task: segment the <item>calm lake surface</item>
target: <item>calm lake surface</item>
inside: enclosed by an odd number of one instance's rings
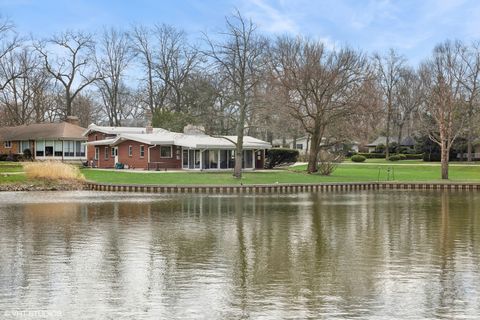
[[[405,191],[366,191],[264,195],[149,195],[89,192],[35,193],[0,193],[0,318],[45,317],[68,319],[268,319],[303,318],[406,319],[442,318],[477,319],[480,315],[480,193],[464,191],[451,192]]]

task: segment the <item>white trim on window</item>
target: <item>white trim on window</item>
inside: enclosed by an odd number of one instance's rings
[[[171,158],[173,157],[172,146],[160,146],[160,158]],[[162,149],[164,149],[167,148],[169,149],[168,155],[169,154],[168,156],[162,156]]]
[[[106,146],[105,145],[104,156],[104,157],[106,161],[109,157],[108,147]]]
[[[4,148],[8,149],[11,148],[12,148],[12,141],[5,141],[4,144]]]
[[[144,158],[145,152],[145,147],[144,145],[140,145],[140,158]]]
[[[100,152],[99,149],[100,151],[99,147],[95,147],[95,151],[94,160],[99,160],[99,156]]]
[[[132,157],[133,155],[133,149],[132,145],[129,145],[128,148],[128,153],[129,157]]]

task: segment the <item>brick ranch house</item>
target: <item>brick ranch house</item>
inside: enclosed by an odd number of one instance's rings
[[[34,159],[41,160],[52,160],[73,161],[86,160],[85,146],[86,140],[84,133],[86,129],[82,127],[78,126],[78,118],[74,117],[68,117],[66,121],[58,123],[44,123],[7,127],[0,127],[0,154],[7,155],[22,155],[26,149],[29,149]]]
[[[151,170],[177,169],[194,170],[204,170],[213,169],[217,170],[233,168],[235,159],[235,144],[232,142],[237,140],[236,136],[213,137],[205,134],[193,126],[187,126],[182,134],[159,128],[145,127],[110,127],[91,124],[84,134],[87,138],[87,152],[89,163],[98,168],[114,168],[118,162],[129,168]],[[243,169],[258,169],[263,168],[265,159],[265,150],[271,148],[270,143],[248,136],[244,136]]]

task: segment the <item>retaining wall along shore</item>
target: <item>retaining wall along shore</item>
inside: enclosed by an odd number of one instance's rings
[[[139,185],[117,184],[107,184],[92,182],[87,182],[86,187],[87,190],[118,192],[164,193],[265,193],[287,193],[294,192],[327,191],[370,190],[384,190],[388,189],[397,190],[480,190],[480,183],[411,183],[389,182],[344,183],[301,184],[292,184],[238,185]]]

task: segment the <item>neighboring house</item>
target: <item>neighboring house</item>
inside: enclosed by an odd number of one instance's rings
[[[298,150],[300,155],[307,155],[310,149],[310,144],[311,140],[309,136],[295,139],[286,139],[285,142],[287,148],[294,149]],[[283,139],[275,139],[272,143],[272,147],[283,147]],[[351,142],[351,151],[358,152],[358,142]],[[339,145],[339,146],[332,147],[333,151],[340,151],[343,147]],[[325,138],[323,138],[321,143],[325,143]]]
[[[77,117],[69,117],[66,122],[56,123],[46,123],[7,127],[0,128],[0,154],[23,154],[26,149],[30,150],[34,158],[38,160],[45,160],[52,159],[65,161],[72,160],[86,160],[85,147],[86,138],[83,135],[86,129],[77,125],[78,121]]]
[[[308,150],[310,150],[310,137],[299,137],[301,138],[293,139],[287,139],[284,141],[281,139],[276,139],[272,141],[272,146],[275,147],[279,148],[284,147],[298,150],[300,155],[304,155],[308,153]]]
[[[91,124],[85,134],[88,140],[87,145],[88,160],[96,167],[103,168],[114,168],[118,162],[130,168],[138,168],[150,170],[169,169],[189,169],[193,170],[216,169],[229,169],[234,167],[235,155],[235,148],[236,136],[213,137],[187,126],[183,133],[178,133],[159,128],[145,127],[108,127]],[[248,136],[244,136],[243,169],[259,169],[264,167],[265,151],[271,147],[270,143]]]
[[[376,148],[380,145],[386,146],[386,137],[384,136],[380,136],[372,142],[367,145],[368,149],[368,152],[371,153],[375,152]],[[413,148],[415,145],[415,141],[413,137],[409,136],[403,138],[399,146]],[[389,138],[389,143],[398,143],[398,138],[394,137],[390,137],[392,138]]]

